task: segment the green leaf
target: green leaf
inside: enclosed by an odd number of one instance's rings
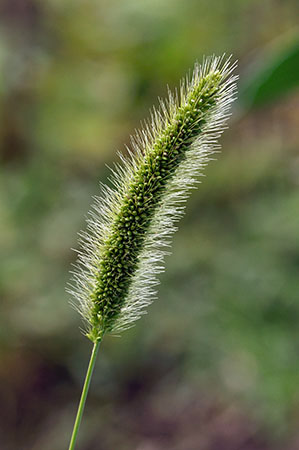
[[[273,102],[299,87],[299,36],[297,39],[283,48],[279,45],[279,51],[276,46],[275,50],[268,53],[264,52],[257,64],[258,66],[254,73],[250,73],[244,83],[240,87],[240,102],[245,109],[260,107]]]

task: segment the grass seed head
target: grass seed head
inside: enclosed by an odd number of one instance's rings
[[[183,213],[185,201],[190,191],[196,184],[212,154],[219,150],[217,140],[223,131],[229,116],[230,106],[235,97],[237,76],[231,75],[236,65],[223,57],[209,57],[200,65],[196,63],[192,75],[182,80],[179,94],[168,92],[168,99],[160,102],[160,108],[152,110],[150,120],[132,137],[128,157],[120,156],[121,161],[112,172],[113,190],[103,185],[101,196],[95,198],[89,217],[86,231],[81,233],[80,248],[72,285],[69,290],[75,298],[74,303],[86,322],[86,335],[94,342],[101,339],[106,332],[119,332],[130,327],[145,312],[147,306],[154,300],[158,273],[163,270],[163,260],[177,221]]]

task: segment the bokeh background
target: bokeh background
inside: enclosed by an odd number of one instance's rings
[[[65,290],[79,230],[83,228],[92,195],[99,193],[99,180],[106,182],[109,172],[106,166],[117,160],[116,151],[121,149],[154,103],[166,94],[166,83],[172,88],[202,55],[232,53],[239,61],[239,95],[229,127],[222,139],[223,153],[206,170],[207,177],[190,199],[185,216],[174,239],[173,255],[167,258],[158,299],[135,327],[120,338],[107,337],[103,342],[80,434],[78,450],[295,450],[299,448],[299,281],[298,277],[299,259],[299,9],[297,0],[125,0],[2,0],[0,34],[0,139],[1,143],[0,236],[1,243],[0,282],[1,309],[0,322],[0,450],[66,450],[91,345],[80,333],[80,317],[70,308]]]

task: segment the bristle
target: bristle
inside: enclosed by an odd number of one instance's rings
[[[236,65],[223,57],[207,57],[200,66],[197,62],[191,75],[181,82],[179,95],[168,90],[168,100],[160,101],[160,108],[151,110],[150,118],[131,139],[131,150],[127,149],[128,157],[120,156],[121,163],[114,166],[111,179],[114,189],[102,185],[101,197],[96,197],[87,222],[87,230],[81,234],[79,255],[70,291],[75,299],[75,306],[87,323],[86,335],[94,342],[102,338],[106,332],[118,333],[130,327],[143,314],[156,295],[157,276],[163,269],[163,261],[170,243],[170,238],[176,229],[175,225],[184,212],[185,203],[190,191],[197,183],[198,179],[213,153],[220,151],[217,142],[225,127],[236,91],[236,76],[231,75]]]

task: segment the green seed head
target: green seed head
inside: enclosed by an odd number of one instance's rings
[[[231,75],[235,67],[228,59],[212,57],[204,61],[202,65],[196,64],[192,75],[181,82],[180,95],[169,92],[168,100],[160,103],[160,109],[151,111],[151,119],[132,139],[132,150],[128,149],[129,157],[125,158],[121,155],[121,165],[116,166],[113,176],[114,190],[103,186],[102,197],[96,198],[88,221],[87,230],[81,234],[81,247],[71,292],[75,297],[77,307],[87,323],[86,335],[94,342],[101,339],[106,332],[117,332],[130,327],[145,311],[145,307],[151,303],[155,294],[156,276],[162,269],[165,247],[169,245],[169,239],[175,230],[174,225],[183,213],[185,200],[212,154],[219,149],[216,141],[223,131],[236,90],[236,76]]]

